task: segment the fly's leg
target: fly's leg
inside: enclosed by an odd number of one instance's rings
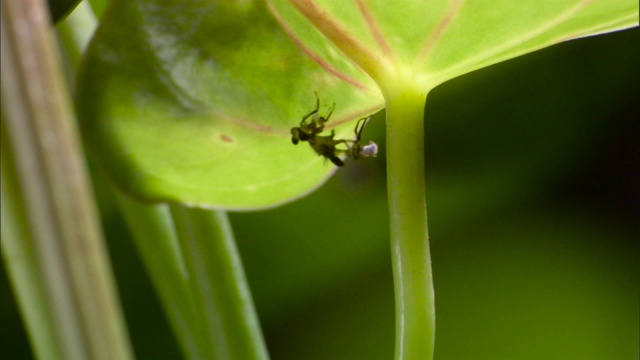
[[[327,122],[331,116],[335,108],[336,104],[334,102],[333,105],[331,109],[324,120],[324,122]]]
[[[318,96],[317,92],[314,91],[314,93],[316,97],[316,108],[308,114],[302,117],[301,125],[302,127],[306,119],[319,112],[320,104],[319,96]]]

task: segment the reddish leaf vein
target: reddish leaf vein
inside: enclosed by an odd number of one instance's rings
[[[270,10],[275,17],[277,21],[285,31],[300,48],[304,53],[308,55],[311,59],[328,72],[342,80],[356,87],[366,90],[372,90],[370,87],[349,76],[332,66],[319,55],[306,46],[301,40],[284,21],[278,12],[268,0],[267,4]]]

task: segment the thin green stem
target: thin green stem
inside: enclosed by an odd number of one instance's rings
[[[387,153],[388,189],[394,282],[396,305],[396,360],[429,360],[433,358],[435,331],[435,307],[427,223],[425,188],[424,149],[424,107],[426,99],[426,92],[409,86],[386,93],[387,109]],[[411,84],[407,81],[398,84]]]
[[[268,356],[239,255],[226,213],[185,207],[180,205],[172,205],[171,209],[181,249],[189,276],[193,298],[197,311],[201,315],[202,328],[207,337],[212,355],[209,359],[250,360],[259,360],[268,359]]]
[[[2,122],[0,146],[2,147],[1,156],[1,208],[0,213],[2,226],[0,228],[2,234],[1,253],[16,298],[31,344],[34,353],[38,359],[64,360],[62,345],[57,339],[54,315],[52,305],[48,300],[44,278],[35,251],[35,245],[32,233],[29,227],[28,215],[18,175],[6,130]]]
[[[206,340],[199,329],[198,315],[196,314],[187,272],[175,232],[168,205],[150,205],[142,204],[123,195],[114,190],[116,202],[122,213],[133,236],[134,243],[163,306],[173,330],[187,359],[205,359],[210,357],[207,351]]]
[[[6,0],[1,2],[2,70],[2,110],[19,183],[20,196],[24,203],[29,232],[34,244],[34,251],[43,281],[42,286],[53,320],[55,340],[64,359],[130,359],[132,355],[124,322],[117,298],[92,194],[88,179],[69,98],[69,93],[62,77],[59,58],[55,48],[44,3],[39,0]]]

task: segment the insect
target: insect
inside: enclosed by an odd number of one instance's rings
[[[316,92],[316,108],[308,114],[303,117],[299,127],[295,127],[291,129],[292,138],[292,142],[295,146],[300,141],[307,141],[311,140],[323,132],[325,123],[326,123],[332,114],[335,108],[335,102],[326,117],[319,116],[320,101]],[[310,122],[306,120],[310,118]]]
[[[343,155],[350,156],[356,160],[366,158],[374,157],[377,155],[378,147],[373,141],[366,145],[360,143],[361,134],[370,117],[360,119],[356,125],[355,132],[356,140],[339,139],[335,139],[335,129],[328,135],[320,135],[324,130],[324,126],[332,114],[335,108],[335,102],[328,114],[324,117],[319,114],[320,101],[316,92],[316,108],[308,114],[303,117],[299,127],[295,127],[291,128],[292,142],[295,145],[302,141],[306,141],[317,154],[328,159],[335,165],[340,167],[344,166],[344,162],[338,155]],[[341,149],[339,145],[345,145]]]
[[[334,140],[335,132],[333,129],[330,135],[326,136],[320,135],[324,130],[324,125],[329,119],[335,108],[335,102],[328,114],[324,117],[319,114],[320,101],[316,92],[316,108],[308,114],[303,117],[299,127],[291,128],[292,142],[295,145],[302,141],[307,141],[314,151],[319,155],[323,156],[328,159],[337,166],[343,166],[344,162],[337,155],[341,151],[335,147],[341,143],[346,144],[345,140]]]
[[[362,132],[367,123],[370,121],[371,117],[359,119],[357,123],[354,131],[356,135],[356,139],[349,142],[351,143],[349,147],[351,157],[355,160],[367,158],[376,157],[378,152],[378,146],[374,141],[370,140],[369,144],[363,146],[360,142]]]
[[[326,136],[318,135],[308,140],[309,144],[314,150],[317,154],[323,156],[328,159],[337,166],[341,167],[344,166],[344,161],[337,155],[346,153],[346,150],[336,148],[338,144],[347,144],[347,140],[338,140],[334,139],[335,135],[335,130],[332,130],[330,135]]]

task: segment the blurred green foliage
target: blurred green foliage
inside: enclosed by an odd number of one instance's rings
[[[639,116],[640,50],[637,46],[640,30],[633,30],[565,43],[467,75],[436,88],[428,97],[426,114],[427,196],[436,292],[437,320],[436,359],[537,359],[626,360],[638,357],[640,174]],[[384,162],[384,118],[378,115],[364,131],[363,140],[372,137],[382,146],[380,159],[348,164],[320,190],[299,201],[269,211],[231,214],[231,219],[273,359],[392,359],[394,338],[393,301],[388,235]],[[98,194],[119,288],[138,359],[177,359],[179,352],[123,224],[98,183]],[[3,272],[0,282],[0,359],[30,359],[27,342]]]
[[[69,14],[70,14],[80,1],[81,0],[47,0],[52,20],[55,23],[63,19]]]

